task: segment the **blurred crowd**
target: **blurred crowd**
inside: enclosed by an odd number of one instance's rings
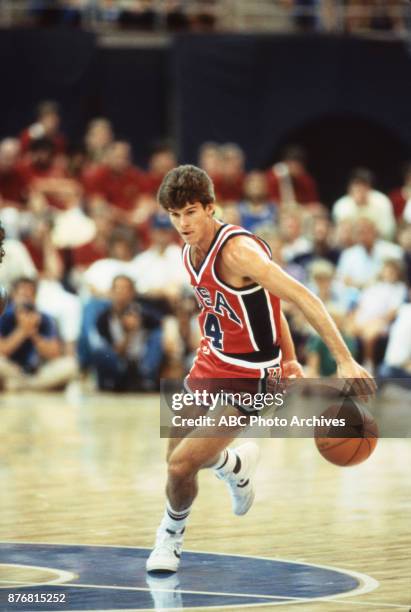
[[[24,389],[59,389],[82,377],[93,380],[100,391],[150,391],[158,389],[160,377],[179,378],[187,372],[198,345],[197,305],[180,260],[181,245],[166,213],[156,203],[156,193],[165,174],[178,163],[172,146],[165,142],[154,145],[144,170],[134,165],[130,143],[117,139],[108,119],[95,117],[88,125],[82,147],[72,151],[61,128],[59,110],[53,101],[40,103],[34,123],[0,142],[0,219],[6,231],[5,258],[0,268],[0,283],[10,291],[11,301],[0,322],[0,387],[10,391]],[[196,161],[214,180],[218,206],[216,215],[224,221],[240,225],[264,238],[271,247],[274,261],[322,298],[355,357],[383,378],[411,379],[411,164],[405,168],[403,184],[387,195],[375,189],[373,174],[366,168],[355,168],[347,179],[347,191],[328,209],[320,200],[316,181],[307,168],[304,149],[290,145],[274,166],[247,172],[245,154],[236,143],[203,143]],[[327,348],[294,307],[284,304],[299,358],[310,377],[334,375],[336,366]]]
[[[20,20],[35,27],[65,26],[72,27],[98,27],[109,29],[152,31],[224,31],[234,30],[311,31],[332,31],[352,33],[375,31],[391,32],[395,34],[405,34],[409,26],[410,10],[406,3],[400,0],[280,0],[268,2],[248,3],[244,0],[151,0],[27,0],[26,11],[20,16]],[[5,0],[4,5],[9,5],[11,14],[12,0]]]

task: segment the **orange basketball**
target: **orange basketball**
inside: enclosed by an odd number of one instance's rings
[[[378,438],[378,427],[373,417],[365,408],[357,406],[351,399],[346,398],[341,406],[331,406],[321,415],[328,419],[344,419],[345,426],[325,425],[315,427],[315,441],[320,454],[328,461],[339,466],[350,466],[359,464],[366,460],[375,449]]]

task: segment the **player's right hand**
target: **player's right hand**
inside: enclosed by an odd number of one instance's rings
[[[353,358],[348,361],[342,362],[338,365],[337,371],[339,378],[348,379],[350,386],[350,390],[363,401],[368,402],[370,398],[375,394],[377,387],[375,381],[369,372],[355,361]]]

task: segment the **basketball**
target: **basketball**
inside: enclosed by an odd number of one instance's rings
[[[2,315],[6,308],[8,303],[8,294],[5,288],[0,285],[0,316]]]
[[[363,407],[359,407],[351,400],[347,398],[341,406],[332,405],[321,415],[328,419],[344,419],[345,426],[326,425],[315,428],[315,443],[321,455],[328,461],[339,466],[350,466],[357,465],[365,461],[372,453],[376,446],[378,438],[378,427],[374,417]]]

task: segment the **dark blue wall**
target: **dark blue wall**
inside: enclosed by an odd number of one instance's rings
[[[411,155],[411,59],[406,45],[401,42],[385,42],[362,39],[310,36],[300,37],[265,35],[184,35],[176,37],[170,48],[100,49],[92,34],[65,30],[29,31],[0,31],[0,137],[18,132],[32,119],[34,105],[43,98],[55,98],[62,104],[64,128],[72,141],[80,141],[87,120],[96,115],[105,115],[112,119],[118,136],[131,139],[138,164],[145,163],[150,141],[175,134],[181,161],[195,161],[199,145],[206,140],[238,142],[246,150],[249,167],[266,167],[278,157],[281,147],[291,140],[305,144],[308,150],[311,168],[319,179],[324,198],[329,202],[343,189],[348,171],[355,164],[367,164],[378,173],[380,186],[387,189],[400,179],[400,163]]]

